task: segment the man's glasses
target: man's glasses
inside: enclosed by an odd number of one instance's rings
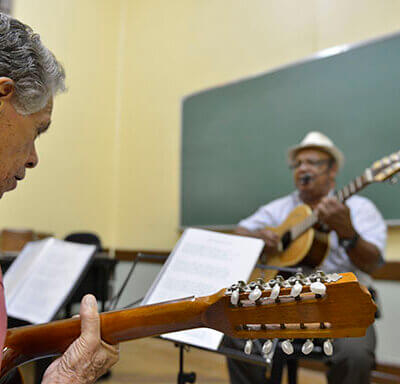
[[[299,160],[294,162],[289,165],[290,169],[294,170],[299,168],[300,166],[304,164],[310,167],[314,168],[318,168],[322,166],[323,165],[327,164],[330,166],[333,164],[332,160],[328,159],[315,160],[311,159],[306,159],[304,160]]]

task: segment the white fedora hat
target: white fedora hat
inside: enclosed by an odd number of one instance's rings
[[[321,133],[316,131],[308,133],[301,142],[301,143],[288,149],[288,158],[289,162],[293,162],[296,155],[300,150],[308,148],[313,148],[321,150],[331,155],[334,159],[338,165],[338,169],[342,167],[345,159],[343,154],[334,144],[328,137]]]

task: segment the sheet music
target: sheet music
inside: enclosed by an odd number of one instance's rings
[[[93,255],[96,247],[92,245],[77,244],[50,238],[40,241],[28,243],[4,275],[4,282],[7,311],[8,315],[34,323],[43,323],[52,320],[57,312],[65,301]]]
[[[145,305],[194,295],[199,296],[209,295],[240,280],[247,280],[249,277],[264,246],[264,242],[260,239],[225,234],[199,229],[186,229],[157,278],[150,289],[143,302]],[[223,334],[217,331],[204,328],[194,330],[177,332],[162,335],[167,339],[211,349],[216,350],[221,342]]]

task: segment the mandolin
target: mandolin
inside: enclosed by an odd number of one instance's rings
[[[317,214],[307,205],[303,204],[294,209],[280,226],[276,227],[265,227],[280,236],[280,252],[268,256],[266,264],[280,267],[292,266],[300,264],[315,268],[321,264],[329,251],[329,234],[319,231],[314,228],[318,222]],[[335,196],[339,201],[343,203],[350,197],[372,183],[381,182],[385,181],[389,179],[394,182],[393,176],[400,171],[400,151],[373,163],[370,168],[365,169],[364,173],[353,180],[339,191],[335,192]]]
[[[201,327],[211,328],[233,337],[248,339],[261,338],[267,339],[278,338],[290,339],[295,338],[319,338],[358,337],[364,336],[367,328],[373,323],[376,307],[366,289],[360,285],[352,273],[325,275],[322,271],[306,277],[300,273],[285,280],[281,277],[265,282],[260,279],[249,284],[240,282],[209,296],[199,297],[192,297],[124,310],[100,314],[102,339],[110,344],[177,331]],[[16,367],[30,361],[49,356],[62,354],[67,348],[80,334],[80,318],[72,318],[39,325],[25,326],[8,330],[3,351],[3,359],[0,374],[0,383],[6,382],[8,374]],[[331,353],[328,340],[327,354]]]

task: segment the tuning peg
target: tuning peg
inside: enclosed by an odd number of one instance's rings
[[[306,355],[307,355],[311,353],[314,347],[314,344],[312,340],[311,339],[307,339],[305,343],[303,344],[302,349],[302,353]]]
[[[244,349],[244,353],[248,355],[250,355],[252,350],[252,344],[253,346],[252,339],[251,341],[250,339],[246,341]]]
[[[275,280],[277,280],[279,282],[283,282],[285,279],[284,280],[283,276],[278,274],[278,275],[275,276]]]
[[[318,277],[316,274],[317,273],[313,273],[309,275],[308,278],[311,282],[316,282]]]
[[[249,297],[249,300],[254,302],[260,298],[262,294],[262,292],[259,287],[255,287],[249,294],[248,299]]]
[[[316,274],[320,280],[322,282],[326,282],[327,278],[327,276],[324,271],[320,270],[318,270],[317,269]]]
[[[324,353],[328,356],[332,356],[333,352],[333,345],[331,340],[329,339],[328,339],[324,341],[323,346]]]
[[[312,283],[311,282],[310,288],[312,292],[318,295],[322,295],[325,294],[326,290],[326,286],[322,283],[320,281],[316,281]]]
[[[296,281],[296,282],[292,288],[291,289],[290,295],[293,297],[295,297],[299,296],[302,290],[302,285],[298,282],[300,281]]]
[[[273,345],[272,339],[271,341],[270,339],[268,340],[263,344],[262,349],[262,353],[265,354],[269,354],[271,352]]]
[[[288,340],[284,340],[281,344],[282,350],[288,355],[289,355],[293,354],[294,350],[291,340],[287,339]]]
[[[230,300],[232,305],[237,306],[239,302],[239,289],[237,289],[232,292]]]
[[[280,293],[280,286],[279,284],[275,284],[271,292],[270,297],[271,299],[275,299],[278,298],[278,297]]]

